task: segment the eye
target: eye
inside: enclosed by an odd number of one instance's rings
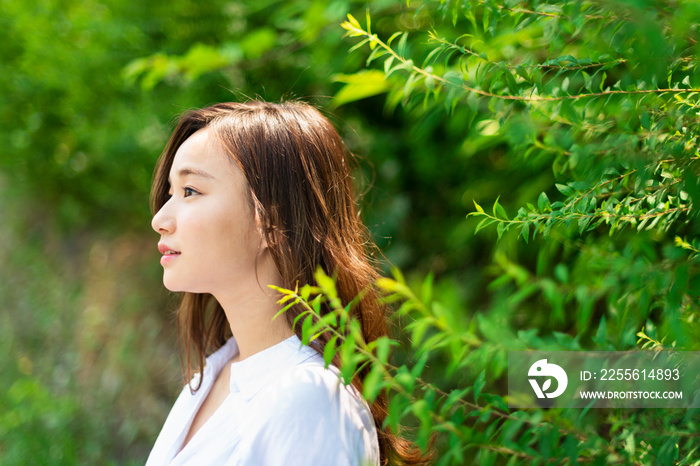
[[[194,189],[189,187],[185,187],[184,190],[184,198],[189,197],[195,194],[200,194]]]

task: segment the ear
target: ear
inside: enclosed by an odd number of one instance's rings
[[[266,229],[263,223],[261,215],[261,210],[257,201],[253,206],[253,211],[255,224],[257,232],[260,238],[260,249],[267,249],[269,246],[267,240]]]
[[[258,225],[258,230],[260,234],[260,245],[261,249],[268,249],[269,247],[267,240],[267,238],[263,227],[259,226]]]

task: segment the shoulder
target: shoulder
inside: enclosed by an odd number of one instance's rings
[[[336,396],[341,393],[343,389],[350,388],[345,386],[339,375],[338,369],[334,366],[324,367],[323,363],[314,360],[297,365],[279,378],[279,385],[284,388],[291,391],[300,399],[309,398],[311,391],[316,395],[327,397]]]
[[[252,457],[257,457],[259,464],[285,464],[282,459],[298,456],[319,464],[360,465],[367,459],[378,458],[377,433],[373,417],[368,406],[354,387],[344,385],[338,374],[338,370],[332,366],[325,368],[321,359],[321,363],[307,362],[298,365],[283,374],[270,386],[260,392],[256,398],[256,404],[265,411],[250,428],[251,439],[250,450]]]
[[[369,408],[359,392],[351,385],[345,385],[340,377],[338,369],[334,366],[324,367],[323,363],[314,360],[296,366],[279,377],[276,386],[275,395],[269,401],[273,403],[277,415],[281,416],[286,414],[305,417],[327,418],[329,422],[340,422],[350,417],[359,422],[368,421],[372,418]]]

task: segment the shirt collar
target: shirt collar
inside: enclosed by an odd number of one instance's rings
[[[315,356],[322,360],[320,354],[309,346],[303,345],[300,339],[295,334],[281,342],[252,355],[241,361],[234,362],[231,367],[230,389],[232,393],[240,392],[243,397],[247,400],[251,399],[259,390],[287,370]],[[218,373],[226,362],[238,352],[238,347],[233,336],[221,349],[225,351],[218,351],[211,356],[220,356],[211,364]]]

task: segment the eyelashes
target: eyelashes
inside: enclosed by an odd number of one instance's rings
[[[200,192],[193,188],[189,187],[184,187],[183,190],[183,198],[186,198],[194,195],[201,194]],[[163,195],[163,203],[165,203],[169,201],[173,196],[174,195],[169,192]]]

